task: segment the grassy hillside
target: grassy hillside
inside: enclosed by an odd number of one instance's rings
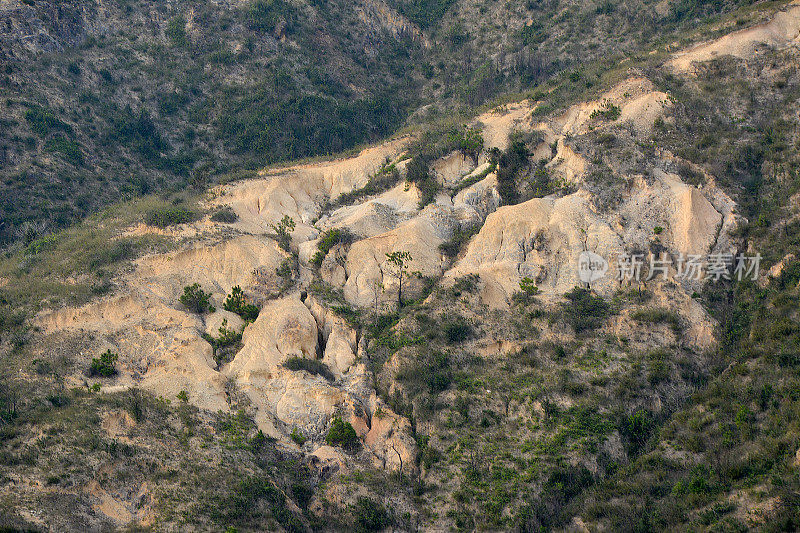
[[[383,137],[396,128],[416,100],[420,43],[354,11],[348,2],[293,3],[282,0],[255,0],[244,3],[154,3],[126,0],[103,4],[102,8],[82,2],[14,2],[4,14],[0,82],[3,124],[0,130],[1,215],[0,238],[4,243],[24,232],[26,223],[34,223],[39,233],[74,222],[106,203],[166,188],[202,187],[211,179],[234,168],[257,168],[273,162],[338,152]]]

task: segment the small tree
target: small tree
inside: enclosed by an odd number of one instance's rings
[[[326,443],[331,446],[339,446],[348,451],[353,451],[357,449],[360,443],[357,435],[352,425],[348,422],[343,421],[340,417],[336,416],[332,422],[331,427],[326,436]]]
[[[384,290],[384,286],[380,279],[376,278],[371,285],[371,287],[373,298],[373,308],[375,317],[379,317],[379,309],[380,297]]]
[[[526,276],[521,279],[519,283],[520,288],[526,295],[531,296],[538,294],[539,290],[537,286],[535,281],[531,278]]]
[[[231,293],[227,297],[223,305],[223,309],[237,314],[243,318],[246,322],[254,322],[259,313],[259,309],[257,306],[247,303],[243,292],[240,286],[234,286]]]
[[[285,215],[278,224],[271,224],[271,226],[276,233],[280,247],[286,251],[290,251],[291,238],[291,234],[294,230],[296,226],[295,221],[287,215]]]
[[[403,280],[408,274],[409,265],[412,260],[411,252],[405,251],[395,251],[390,253],[386,253],[387,260],[393,268],[394,274],[398,281],[398,309],[402,308],[402,292]]]
[[[116,375],[117,371],[115,367],[115,363],[118,359],[118,355],[108,350],[98,358],[93,358],[90,367],[90,375],[93,376],[110,377]]]
[[[213,312],[216,309],[211,305],[210,300],[211,294],[204,292],[198,282],[193,284],[193,285],[184,287],[184,293],[180,298],[180,302],[188,309],[199,314],[209,311]]]
[[[467,128],[460,138],[459,141],[459,149],[464,157],[470,157],[474,162],[477,165],[479,158],[484,146],[484,141],[483,137],[478,129],[471,128]]]

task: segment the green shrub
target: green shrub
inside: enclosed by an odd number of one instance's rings
[[[448,354],[440,351],[425,351],[417,357],[403,364],[396,374],[396,379],[404,384],[413,393],[428,392],[432,394],[437,394],[449,388],[453,380],[453,372]]]
[[[285,251],[289,252],[291,243],[291,234],[294,230],[296,226],[295,221],[286,214],[277,224],[271,224],[271,226],[275,232],[278,240],[279,246]]]
[[[354,429],[350,423],[344,421],[339,417],[335,417],[332,422],[331,427],[328,432],[325,439],[326,443],[331,446],[338,446],[348,451],[354,451],[358,449],[360,442]]]
[[[215,310],[210,301],[211,294],[204,292],[198,283],[194,283],[193,285],[184,287],[184,292],[179,301],[188,309],[199,314],[203,313],[207,311],[213,312]]]
[[[484,146],[484,139],[479,129],[467,128],[458,136],[458,143],[459,149],[464,157],[470,157],[474,162],[477,165],[479,158]]]
[[[525,304],[531,303],[533,301],[533,297],[539,293],[539,289],[534,279],[526,276],[521,279],[519,283],[520,291],[516,292],[512,297],[513,301],[518,303]]]
[[[63,136],[58,136],[47,140],[44,147],[46,151],[60,154],[66,161],[75,166],[82,166],[85,161],[84,156],[81,150],[81,145],[74,140],[70,140]]]
[[[266,33],[274,31],[279,22],[283,21],[286,25],[286,31],[290,32],[293,26],[294,20],[294,12],[291,4],[282,0],[255,0],[249,6],[247,13],[247,23],[249,28],[255,31]]]
[[[334,381],[335,377],[327,365],[321,361],[297,356],[291,357],[284,361],[283,366],[289,370],[296,371],[304,370],[314,375],[319,375],[329,381]]]
[[[497,174],[498,190],[504,205],[515,205],[519,200],[519,193],[517,189],[517,177],[521,172],[529,167],[529,152],[525,143],[519,140],[513,140],[508,148],[500,155]]]
[[[148,225],[163,228],[174,225],[192,222],[197,218],[197,214],[191,210],[181,207],[165,207],[167,208],[156,209],[147,213],[145,221]]]
[[[437,24],[445,15],[452,5],[456,4],[456,0],[404,0],[399,3],[399,9],[402,14],[417,25],[424,29]]]
[[[172,18],[168,21],[166,31],[165,29],[165,34],[172,42],[176,46],[186,46],[188,42],[187,36],[185,28],[187,21],[181,14]]]
[[[121,261],[130,259],[136,254],[136,245],[132,239],[119,239],[112,242],[107,246],[95,250],[90,254],[88,265],[91,269],[95,269]]]
[[[58,119],[51,111],[38,106],[34,106],[25,111],[24,116],[32,131],[41,137],[44,137],[52,131],[60,130],[66,132],[72,132],[71,126]]]
[[[568,323],[575,329],[576,333],[599,328],[609,313],[609,307],[606,301],[601,297],[593,295],[589,290],[577,287],[564,295],[570,301],[562,306],[562,311]]]
[[[457,297],[464,293],[472,294],[477,291],[480,278],[477,274],[470,274],[462,277],[456,278],[452,288],[452,292],[453,296]]]
[[[311,260],[311,263],[317,266],[320,266],[325,257],[333,247],[339,244],[346,244],[352,241],[352,236],[347,228],[341,229],[329,229],[322,235],[317,245],[318,251]]]
[[[650,412],[643,409],[639,409],[630,415],[623,418],[619,428],[620,433],[627,445],[628,451],[631,455],[638,455],[644,448],[647,442],[655,430],[656,425]]]
[[[219,365],[232,360],[233,356],[241,347],[242,333],[228,327],[227,319],[223,319],[222,323],[218,331],[218,337],[214,337],[205,333],[201,336],[212,345],[215,362]]]
[[[25,253],[29,255],[34,255],[44,251],[53,250],[59,242],[59,240],[56,234],[51,234],[34,240],[25,248]]]
[[[242,289],[238,286],[234,286],[231,293],[227,297],[223,305],[223,309],[237,314],[247,322],[251,322],[255,321],[259,313],[259,308],[252,304],[247,303]]]
[[[681,322],[679,316],[673,311],[667,309],[657,308],[651,308],[638,310],[631,313],[631,318],[639,322],[652,323],[666,323],[670,325],[674,331],[678,332],[681,328]]]
[[[357,532],[361,533],[381,531],[392,525],[392,520],[384,506],[378,502],[366,497],[359,497],[355,504],[350,505],[350,512],[352,513]]]
[[[521,29],[521,37],[523,45],[527,46],[530,45],[537,45],[542,43],[548,38],[548,34],[545,30],[542,23],[539,21],[534,20],[532,24],[528,25],[523,25]]]
[[[461,343],[468,339],[472,334],[472,328],[469,324],[459,321],[445,323],[443,330],[448,343],[451,344]]]
[[[292,257],[286,257],[276,269],[276,274],[283,279],[286,286],[290,285],[292,281],[294,261]]]
[[[363,197],[373,195],[386,190],[397,184],[400,178],[400,174],[395,165],[387,158],[380,169],[371,177],[365,186],[347,193],[341,193],[333,203],[333,207],[349,204]]]
[[[226,206],[213,214],[210,219],[215,222],[228,223],[235,223],[238,219],[238,215],[234,212],[232,208]]]
[[[296,427],[294,427],[291,432],[290,437],[294,442],[300,446],[302,446],[307,440],[307,438],[300,433]]]
[[[431,173],[429,168],[430,162],[425,158],[421,156],[417,156],[406,166],[406,180],[410,183],[414,183],[420,191],[421,196],[420,203],[420,208],[431,203],[435,197],[440,188],[439,183]]]
[[[618,119],[621,115],[621,108],[611,102],[607,101],[603,105],[602,109],[597,109],[590,114],[590,118],[594,119],[601,118],[612,122]]]
[[[90,376],[112,377],[118,373],[115,364],[118,358],[118,354],[112,353],[109,349],[98,358],[93,358],[90,367]]]
[[[455,230],[450,240],[444,242],[439,245],[439,249],[443,254],[452,259],[458,255],[465,244],[475,235],[480,231],[480,225],[475,224],[463,229],[459,227]]]

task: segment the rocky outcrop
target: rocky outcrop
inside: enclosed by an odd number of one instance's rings
[[[745,59],[753,57],[760,45],[764,45],[775,48],[782,48],[792,45],[800,44],[800,4],[796,1],[791,3],[785,11],[779,11],[769,22],[728,34],[716,40],[696,46],[686,51],[677,54],[666,64],[676,71],[681,72],[691,71],[693,64],[705,62],[719,57],[730,56]]]
[[[475,273],[480,276],[485,303],[501,308],[518,289],[522,277],[533,278],[544,297],[556,298],[582,282],[578,276],[578,256],[586,250],[606,258],[610,265],[607,275],[591,284],[592,290],[608,295],[621,286],[615,275],[619,256],[624,253],[642,253],[650,251],[656,242],[675,258],[681,255],[732,252],[730,241],[719,238],[722,227],[728,229],[736,223],[736,215],[726,195],[712,186],[703,189],[683,184],[678,176],[654,168],[652,180],[634,179],[628,195],[615,213],[600,214],[593,204],[593,196],[584,190],[562,197],[536,198],[514,206],[502,207],[488,217],[480,232],[470,243],[463,258],[446,273],[447,280]]]
[[[478,275],[481,300],[492,308],[505,308],[525,277],[535,280],[544,306],[560,303],[564,293],[579,285],[577,258],[587,250],[610,261],[608,274],[590,283],[592,291],[608,297],[625,285],[615,277],[616,260],[623,252],[659,250],[673,257],[733,249],[728,233],[737,223],[735,204],[708,179],[702,187],[686,184],[671,171],[679,161],[670,154],[657,152],[651,168],[641,174],[618,176],[625,193],[613,209],[599,209],[595,190],[585,180],[592,163],[569,139],[598,130],[624,128],[633,136],[650,134],[654,123],[670,106],[669,98],[644,78],[632,76],[593,101],[572,106],[561,115],[537,124],[532,114],[534,102],[511,104],[478,116],[473,125],[482,127],[486,147],[507,148],[511,132],[518,131],[540,137],[534,152],[549,173],[570,186],[569,191],[502,207],[497,178],[483,154],[478,164],[454,151],[431,166],[442,187],[434,202],[420,209],[421,193],[415,185],[402,182],[378,194],[341,205],[337,198],[362,187],[388,162],[399,163],[408,139],[401,138],[370,148],[351,158],[266,171],[257,178],[215,187],[210,206],[231,206],[239,221],[223,226],[204,218],[179,234],[189,242],[177,251],[138,259],[119,294],[81,308],[42,313],[38,319],[47,334],[80,329],[97,333],[101,343],[120,354],[120,375],[115,386],[140,386],[169,399],[186,390],[190,402],[204,409],[230,411],[235,393],[243,395],[259,428],[289,447],[299,447],[288,437],[294,429],[309,439],[301,448],[322,463],[344,468],[348,457],[324,445],[324,437],[336,415],[352,424],[363,444],[363,456],[379,467],[414,471],[416,448],[409,421],[393,412],[378,398],[365,363],[361,334],[316,296],[306,294],[309,282],[322,280],[339,291],[351,306],[381,310],[396,306],[398,277],[385,255],[395,251],[409,252],[412,258],[404,285],[405,298],[418,296],[426,278],[444,277],[444,285],[466,275]],[[713,322],[690,294],[699,286],[653,280],[648,285],[656,304],[677,311],[687,329],[686,342],[704,350],[713,342]],[[275,271],[288,256],[270,235],[276,223],[288,214],[296,223],[291,250],[297,250],[301,275],[291,286],[281,283]],[[219,365],[203,335],[217,335],[222,324],[242,334],[242,347],[230,362]],[[248,325],[238,316],[220,309],[226,295],[237,285],[261,308],[258,318]],[[218,310],[201,316],[191,313],[177,301],[184,287],[196,282],[209,292]],[[610,327],[618,336],[636,339],[646,346],[650,335],[670,336],[669,331],[641,330],[626,313],[619,313]],[[317,269],[311,264],[322,231],[347,228],[354,239],[331,248]],[[481,227],[452,265],[439,248],[460,229]],[[289,369],[285,364],[289,358],[301,358]]]

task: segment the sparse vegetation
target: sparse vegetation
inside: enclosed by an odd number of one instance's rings
[[[242,333],[236,331],[228,326],[227,318],[223,320],[218,330],[217,338],[205,333],[204,332],[203,338],[212,345],[214,359],[218,366],[231,361],[235,355],[242,347]]]
[[[255,305],[247,303],[244,293],[240,286],[233,286],[231,293],[227,296],[222,309],[238,314],[244,320],[247,322],[251,322],[255,321],[259,313],[259,308]]]
[[[92,359],[89,371],[89,376],[110,377],[114,376],[118,374],[115,364],[118,359],[118,354],[111,352],[111,350],[107,350],[97,358]]]
[[[344,421],[339,417],[334,417],[331,423],[331,426],[325,438],[325,442],[332,446],[337,446],[351,452],[356,451],[360,446],[360,442],[354,429],[350,423]]]
[[[219,222],[231,224],[236,222],[238,219],[238,215],[234,212],[232,208],[227,206],[217,211],[211,216],[211,220],[215,222]]]
[[[291,240],[291,234],[294,230],[296,226],[295,221],[286,214],[277,224],[271,224],[272,229],[276,232],[279,245],[284,251],[290,252]]]
[[[652,323],[668,323],[676,332],[681,330],[681,321],[676,312],[667,309],[655,308],[635,310],[631,315],[631,318],[639,322]]]
[[[462,250],[465,244],[469,242],[470,239],[480,231],[480,225],[472,225],[462,229],[460,226],[456,228],[451,239],[440,244],[439,247],[440,251],[448,257],[452,259],[456,257]]]
[[[211,294],[203,291],[199,283],[195,283],[185,287],[183,293],[179,299],[181,304],[182,304],[190,311],[200,314],[207,312],[212,312],[215,310],[210,301]]]
[[[596,329],[600,327],[610,311],[609,305],[602,297],[596,296],[587,289],[576,288],[565,294],[565,298],[569,301],[561,307],[566,320],[574,329],[576,333],[580,333]]]
[[[189,223],[197,219],[197,214],[187,208],[179,207],[167,207],[151,211],[147,215],[145,220],[148,225],[163,228],[179,224]]]
[[[525,143],[517,139],[512,139],[509,148],[502,153],[499,158],[497,175],[498,185],[498,189],[504,205],[512,205],[517,203],[519,199],[519,194],[517,181],[518,175],[529,167],[529,152]]]
[[[317,245],[318,250],[312,258],[310,262],[316,266],[320,266],[325,257],[332,248],[340,244],[347,244],[352,241],[352,236],[347,228],[341,229],[330,229],[323,233]]]
[[[305,371],[313,375],[319,375],[329,381],[334,381],[335,377],[329,367],[321,361],[299,356],[287,358],[282,365],[286,368],[293,371]]]
[[[800,487],[795,454],[800,447],[798,321],[800,262],[787,253],[799,249],[797,123],[798,72],[794,48],[759,47],[754,58],[721,57],[694,65],[690,77],[665,68],[666,44],[709,39],[766,17],[778,4],[741,5],[729,0],[656,4],[607,0],[565,10],[552,2],[500,3],[389,0],[387,12],[397,9],[425,27],[425,32],[332,2],[249,1],[242,5],[173,6],[157,15],[158,25],[142,32],[137,1],[110,4],[90,22],[67,2],[51,17],[49,3],[26,0],[23,9],[10,10],[9,63],[0,67],[6,113],[0,121],[0,210],[0,478],[13,481],[4,494],[1,523],[15,529],[35,529],[43,523],[97,531],[111,527],[83,487],[95,488],[129,510],[146,511],[158,528],[198,530],[365,531],[431,529],[549,531],[576,527],[606,531],[797,530]],[[722,188],[737,201],[738,229],[717,242],[763,253],[762,273],[775,266],[769,278],[694,287],[691,315],[665,306],[674,287],[656,280],[643,291],[620,286],[611,300],[579,287],[554,304],[552,268],[522,279],[509,307],[504,302],[509,287],[486,274],[426,279],[411,270],[409,252],[385,254],[391,271],[373,285],[375,302],[351,305],[352,287],[301,266],[291,244],[295,220],[284,218],[272,228],[287,256],[275,272],[284,280],[277,295],[271,270],[257,268],[246,290],[234,286],[223,307],[249,321],[257,319],[259,303],[273,297],[299,298],[319,322],[321,351],[333,326],[346,336],[371,380],[340,379],[315,356],[287,358],[283,367],[324,377],[305,380],[321,390],[345,393],[327,432],[317,416],[306,425],[274,425],[300,447],[282,446],[258,428],[254,398],[234,376],[223,384],[227,413],[197,408],[210,397],[190,383],[170,383],[165,398],[110,386],[119,358],[104,347],[158,346],[120,331],[51,333],[52,325],[94,313],[112,321],[108,306],[125,305],[132,260],[141,254],[225,239],[245,231],[244,225],[194,233],[132,228],[143,220],[160,228],[193,221],[203,213],[194,196],[215,183],[257,175],[262,165],[300,156],[328,155],[391,132],[411,111],[406,179],[422,191],[422,207],[496,171],[503,204],[552,195],[558,203],[579,184],[596,214],[658,251],[675,252],[671,229],[613,210],[625,193],[660,179],[655,169],[677,174],[703,196]],[[564,179],[549,135],[514,133],[506,150],[489,150],[490,170],[454,185],[440,185],[431,169],[440,157],[455,153],[477,164],[484,151],[481,130],[495,143],[494,131],[464,116],[493,98],[492,113],[526,131],[531,123],[506,115],[522,97],[539,103],[530,120],[555,119],[574,101],[595,101],[609,85],[632,75],[647,77],[672,102],[651,128],[620,120],[621,106],[606,103],[587,126],[562,141],[588,164],[584,177]],[[321,206],[320,216],[399,183],[399,165],[387,159],[364,186]],[[361,444],[352,423],[361,418],[374,430],[368,447],[338,471],[305,455],[324,441],[355,455]],[[216,335],[205,335],[220,366],[241,346],[241,334],[223,322]],[[560,243],[535,233],[519,240],[518,278],[532,254],[549,255]],[[213,311],[210,295],[196,284],[185,287],[181,303],[193,313]],[[350,238],[342,227],[322,234],[313,265]],[[119,367],[135,381],[160,364],[147,352]],[[458,230],[439,250],[455,260],[479,226]],[[716,318],[715,344],[704,344],[707,322],[680,335],[701,307]],[[383,281],[398,275],[398,307],[382,308]],[[27,20],[49,20],[22,49],[16,36]],[[60,229],[120,197],[125,202],[68,229]],[[38,311],[89,303],[109,293],[107,301],[63,314]],[[235,223],[235,212],[224,207],[210,216],[216,222]],[[590,226],[577,228],[587,250],[598,233]],[[419,298],[407,298],[409,275],[423,288]],[[150,332],[149,315],[136,325]]]
[[[407,277],[410,263],[413,259],[409,251],[395,251],[394,252],[386,253],[387,262],[391,265],[394,270],[393,274],[397,280],[398,284],[398,296],[397,300],[398,304],[398,309],[403,307],[403,299],[402,294],[403,280]]]
[[[592,112],[591,117],[593,119],[602,119],[607,121],[612,122],[618,119],[621,115],[621,111],[620,107],[615,104],[611,102],[605,101],[601,109],[597,109]]]

